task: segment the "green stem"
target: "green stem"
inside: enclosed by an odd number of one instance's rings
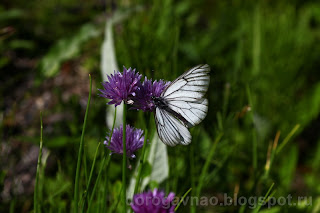
[[[104,157],[103,161],[99,170],[99,172],[94,187],[90,196],[88,207],[88,212],[90,212],[90,209],[93,201],[94,195],[98,185],[98,183],[100,179],[102,172],[103,168],[108,167],[111,157],[111,155],[106,156],[108,157]]]
[[[88,181],[87,165],[87,161],[86,158],[87,160],[86,152],[84,149],[83,154],[83,160],[82,158],[83,166],[84,173],[85,179],[86,184]]]
[[[140,158],[140,162],[138,170],[138,174],[136,180],[134,191],[134,195],[140,192],[141,175],[142,173],[143,167],[147,158],[146,149],[147,151],[147,146],[148,132],[148,128],[151,124],[151,122],[150,124],[152,116],[150,113],[149,121],[148,121],[149,123],[146,123],[145,127],[144,136],[144,142],[141,155]],[[130,211],[131,212],[133,212],[132,208]]]
[[[258,202],[258,206],[253,210],[253,213],[255,213],[259,212],[260,209],[264,203],[266,203],[268,197],[274,185],[274,183],[272,183],[272,184],[269,188],[262,201]]]
[[[253,40],[252,51],[252,59],[253,57],[252,66],[252,73],[254,76],[258,74],[260,72],[261,52],[261,17],[259,1],[257,1],[257,4],[254,11],[253,16],[253,37],[252,42]]]
[[[183,201],[184,199],[192,189],[191,187],[183,196],[178,204],[174,210],[176,212]]]
[[[277,151],[276,149],[276,154],[280,153],[284,146],[289,142],[292,137],[297,131],[300,127],[300,124],[296,124],[294,127],[285,138],[281,144],[279,145]]]
[[[93,172],[95,167],[96,160],[98,155],[99,148],[101,144],[99,141],[98,147],[97,145],[96,151],[95,153],[93,162],[91,168],[88,182],[87,183],[87,184],[84,197],[83,200],[82,208],[81,212],[84,212],[84,208],[86,200],[88,203],[89,201],[88,193],[91,182],[92,176],[93,176]]]
[[[126,197],[126,171],[127,167],[126,150],[126,109],[127,107],[125,103],[123,105],[123,157],[122,174],[122,183],[123,189],[122,198],[124,207],[123,212],[125,213],[127,212]]]
[[[134,195],[135,193],[136,195],[139,190],[140,181],[143,167],[145,163],[145,153],[147,141],[148,134],[148,130],[146,127],[145,131],[144,140],[144,145],[143,145],[141,157],[140,164],[137,177],[136,180],[134,191]]]
[[[43,127],[42,116],[42,112],[40,112],[40,145],[38,159],[37,166],[36,179],[34,195],[34,211],[35,213],[40,212],[40,206],[38,202],[38,201],[39,195],[38,197],[39,189],[39,178],[40,168],[42,156],[43,138]]]
[[[74,212],[77,213],[79,212],[79,187],[80,169],[82,160],[83,146],[84,136],[87,120],[90,103],[91,98],[92,84],[92,79],[90,73],[89,75],[90,85],[88,101],[86,109],[84,121],[82,131],[80,142],[80,147],[79,147],[77,163],[76,172],[75,182],[74,193]]]
[[[194,150],[194,143],[193,143],[189,145],[190,149],[190,152],[189,150],[190,157],[189,155],[190,159],[190,170],[191,186],[193,188],[195,188],[195,168],[194,161],[195,163]],[[196,205],[191,205],[190,210],[191,213],[195,213],[196,211]],[[194,192],[193,190],[191,193],[191,196],[193,196]]]
[[[15,213],[15,206],[16,202],[14,197],[10,202],[10,206],[9,213]]]

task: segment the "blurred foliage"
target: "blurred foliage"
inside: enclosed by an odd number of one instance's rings
[[[69,60],[79,55],[80,50],[79,48],[86,42],[90,39],[93,39],[100,35],[99,31],[96,26],[91,24],[83,25],[80,30],[74,37],[66,39],[62,39],[59,41],[51,48],[46,56],[41,59],[39,66],[41,71],[43,71],[43,75],[47,77],[51,77],[57,74],[59,70],[61,63],[65,61]]]
[[[320,116],[320,5],[318,1],[285,0],[273,1],[243,1],[239,0],[225,1],[193,0],[179,1],[167,0],[159,1],[131,0],[118,2],[93,0],[80,2],[74,0],[58,1],[29,1],[14,0],[0,2],[0,67],[1,77],[0,128],[3,145],[18,142],[37,145],[39,138],[38,130],[39,124],[37,114],[24,113],[24,119],[34,121],[25,126],[12,120],[29,98],[50,92],[58,100],[39,109],[44,110],[44,118],[64,112],[72,118],[45,123],[44,146],[49,149],[55,164],[45,172],[43,190],[43,210],[54,212],[70,212],[76,156],[85,107],[82,99],[86,100],[87,93],[73,93],[68,100],[63,97],[70,88],[49,83],[69,78],[75,87],[87,88],[87,84],[78,85],[77,79],[86,77],[89,72],[93,75],[96,87],[100,88],[100,55],[105,21],[117,13],[125,12],[140,5],[143,9],[136,11],[127,18],[114,24],[113,28],[116,56],[119,66],[133,67],[150,78],[172,80],[188,68],[201,63],[208,63],[211,67],[211,83],[208,93],[210,107],[207,118],[193,132],[193,142],[189,147],[180,146],[169,149],[169,179],[162,184],[152,183],[150,187],[158,186],[181,196],[193,185],[198,185],[199,176],[215,139],[222,132],[223,136],[217,145],[205,177],[201,196],[220,196],[223,192],[231,196],[235,191],[241,196],[264,196],[271,185],[275,183],[273,194],[275,198],[289,195],[298,196],[312,196],[312,206],[302,202],[297,206],[279,206],[269,209],[262,207],[262,212],[319,212],[320,176]],[[105,100],[93,96],[86,135],[85,147],[89,171],[98,142],[102,142],[107,130],[105,123]],[[121,164],[120,157],[115,156],[102,179],[102,186],[98,190],[95,211],[102,205],[98,197],[106,192],[110,195],[107,201],[113,208],[122,208],[115,203],[120,191]],[[0,212],[13,208],[18,212],[31,212],[30,197],[12,192],[11,199],[5,200],[1,197]],[[249,206],[239,206],[215,207],[197,207],[197,212],[251,212]],[[275,146],[274,153],[297,124],[301,125],[280,152],[275,155],[267,172],[265,167],[269,158],[268,151],[269,147]],[[129,110],[129,122],[140,127],[145,125],[147,118]],[[1,181],[11,171],[6,167],[1,167]],[[104,152],[101,148],[96,168],[100,167]],[[180,207],[180,212],[193,211],[192,206]],[[191,149],[194,154],[194,161],[189,160]],[[143,175],[150,174],[148,166]],[[280,131],[280,138],[276,139],[276,132]],[[34,79],[38,79],[40,83],[36,85]],[[150,131],[155,131],[152,124]],[[35,98],[34,105],[38,103]]]

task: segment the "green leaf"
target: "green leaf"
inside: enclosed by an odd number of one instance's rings
[[[116,58],[116,56],[113,38],[112,24],[112,20],[107,20],[106,23],[104,35],[104,39],[101,51],[101,59],[100,68],[103,81],[108,81],[107,76],[111,74],[115,71],[119,70]],[[116,113],[116,124],[114,125],[118,126],[122,123],[123,115],[123,103],[116,107],[118,108],[117,112],[115,112],[115,108],[114,106],[107,106],[106,118],[106,122],[109,128],[110,127],[111,127],[113,123],[115,113]]]
[[[153,181],[160,183],[166,179],[167,177],[168,179],[169,171],[167,148],[165,144],[161,142],[157,134],[154,134],[151,144],[150,152],[148,157],[148,161],[152,167],[152,171],[149,180],[147,179],[144,180],[142,185],[142,189],[146,186],[149,181]]]
[[[41,60],[39,64],[39,68],[42,74],[47,77],[51,77],[55,75],[59,72],[60,67],[62,63],[79,55],[82,45],[89,40],[96,37],[100,36],[100,30],[95,25],[91,24],[84,24],[80,29],[73,37],[69,38],[64,38],[58,41]]]

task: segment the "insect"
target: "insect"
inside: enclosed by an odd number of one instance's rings
[[[191,143],[191,135],[188,129],[200,123],[206,116],[208,108],[208,100],[204,97],[209,85],[210,79],[209,73],[211,68],[206,64],[204,65],[199,65],[192,68],[184,73],[166,87],[159,97],[152,97],[154,103],[156,107],[154,115],[158,134],[163,143],[170,146],[174,146],[178,144],[186,145]]]

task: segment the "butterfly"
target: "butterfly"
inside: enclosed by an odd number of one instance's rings
[[[159,97],[152,97],[155,107],[155,111],[154,115],[157,129],[158,135],[162,142],[167,145],[172,146],[179,144],[187,145],[191,143],[191,135],[188,129],[200,123],[206,116],[208,109],[208,100],[204,97],[209,85],[210,79],[209,73],[211,68],[206,64],[204,65],[199,65],[192,68],[184,73],[166,87]]]

